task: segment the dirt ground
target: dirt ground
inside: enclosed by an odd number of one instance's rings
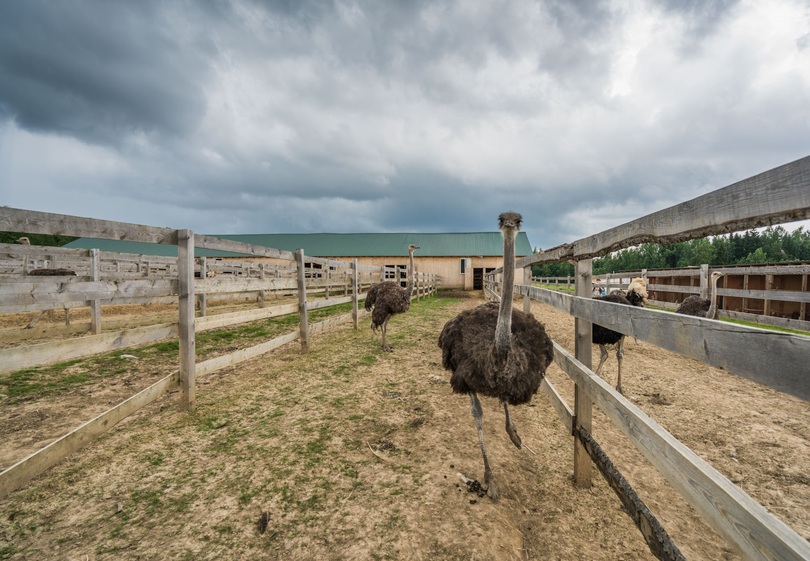
[[[501,492],[497,502],[470,491],[458,475],[481,479],[482,459],[467,397],[451,394],[436,340],[443,324],[461,310],[482,302],[479,298],[432,298],[416,303],[388,326],[394,353],[383,353],[364,321],[357,331],[346,325],[313,337],[306,356],[295,342],[265,356],[199,379],[196,409],[189,414],[178,410],[179,395],[175,392],[131,416],[107,434],[0,502],[0,559],[116,560],[120,559],[417,560],[653,560],[641,535],[596,470],[590,489],[576,489],[571,482],[573,442],[542,395],[511,412],[525,446],[516,450],[503,429],[503,414],[496,401],[484,400],[485,439]],[[810,533],[810,404],[631,338],[625,343],[623,385],[626,397],[807,540]],[[141,366],[133,361],[103,384],[80,386],[57,399],[19,400],[0,394],[0,467],[4,468],[169,373],[175,364]],[[687,559],[735,560],[739,557],[697,515],[603,415],[594,410],[594,436],[661,522]],[[573,350],[573,318],[536,302],[532,310],[559,344]],[[574,386],[554,364],[546,375],[571,404]],[[604,376],[615,383],[616,359],[612,352]],[[53,317],[49,327],[44,317],[41,329],[55,329],[61,318]]]

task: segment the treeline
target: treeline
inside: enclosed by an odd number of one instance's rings
[[[598,275],[616,272],[649,269],[683,268],[705,264],[717,266],[805,261],[810,261],[810,232],[800,228],[790,232],[780,226],[750,231],[665,245],[650,243],[618,251],[606,256],[594,259],[593,272]],[[574,276],[574,266],[566,262],[531,266],[534,277]]]
[[[77,237],[41,234],[29,234],[17,232],[0,232],[0,243],[9,244],[15,244],[20,237],[27,237],[30,241],[31,245],[38,245],[56,247],[60,247],[74,240],[78,239]]]

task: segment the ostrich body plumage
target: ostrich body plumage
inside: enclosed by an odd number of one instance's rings
[[[593,324],[592,329],[592,343],[602,345],[613,345],[619,342],[625,335],[597,324]],[[619,294],[612,293],[605,296],[592,298],[595,300],[610,302],[626,305],[632,305],[629,299]]]
[[[391,352],[393,350],[387,343],[386,339],[388,322],[393,315],[406,312],[410,307],[414,283],[414,260],[413,253],[420,247],[413,244],[408,245],[409,261],[407,275],[407,287],[403,289],[396,281],[385,281],[372,286],[367,293],[364,305],[366,311],[372,311],[372,317],[370,326],[373,333],[381,332],[381,347],[383,351]]]
[[[600,346],[600,361],[595,373],[599,374],[609,355],[606,346],[615,344],[618,367],[616,388],[619,393],[623,393],[621,383],[621,375],[623,355],[624,334],[597,324],[592,324],[592,342]],[[597,300],[625,305],[643,307],[646,302],[648,295],[646,288],[646,282],[641,278],[634,278],[630,284],[627,291],[614,291],[607,295],[593,298]]]
[[[719,310],[717,306],[717,283],[720,277],[724,276],[724,273],[716,271],[711,274],[709,281],[710,287],[710,298],[704,298],[696,295],[692,295],[684,299],[676,309],[676,313],[687,315],[712,319],[718,319],[719,314]]]
[[[407,289],[403,289],[398,283],[391,281],[387,281],[372,286],[368,291],[364,306],[367,311],[372,311],[371,329],[375,332],[394,314],[403,313],[409,309],[411,301],[410,293]]]
[[[553,358],[553,344],[543,325],[531,315],[512,309],[514,288],[515,266],[515,240],[523,218],[518,213],[506,212],[499,215],[499,224],[504,240],[503,286],[500,304],[488,303],[462,312],[445,324],[438,338],[438,344],[442,351],[442,363],[445,368],[452,371],[450,383],[453,392],[469,394],[471,412],[476,424],[484,465],[484,488],[492,499],[497,499],[498,493],[485,446],[482,421],[484,412],[477,394],[498,398],[503,407],[506,419],[506,431],[515,446],[521,448],[521,440],[510,417],[509,406],[529,402],[540,386],[547,367]]]
[[[453,392],[465,394],[476,393],[496,398],[511,405],[517,405],[529,402],[537,391],[543,379],[547,366],[553,359],[553,348],[542,324],[531,315],[512,309],[512,339],[505,360],[498,360],[492,345],[499,309],[498,303],[487,303],[464,311],[446,323],[439,337],[439,345],[442,350],[442,363],[445,369],[452,371],[450,382]]]
[[[706,317],[711,304],[710,300],[696,295],[690,295],[681,302],[676,310],[676,313],[700,317]]]

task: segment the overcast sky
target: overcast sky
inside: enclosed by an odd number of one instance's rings
[[[497,215],[504,210],[520,211],[532,246],[546,248],[570,242],[708,192],[810,154],[810,3],[806,0],[686,1],[382,1],[2,0],[0,8],[0,205],[218,234],[330,232],[426,232],[497,231]]]

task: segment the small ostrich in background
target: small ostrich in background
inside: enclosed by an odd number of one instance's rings
[[[521,441],[509,413],[509,405],[517,405],[529,402],[540,386],[547,367],[553,359],[553,345],[542,324],[531,315],[513,308],[515,265],[515,241],[522,219],[520,213],[506,212],[499,215],[499,225],[504,241],[503,290],[500,304],[490,302],[462,312],[446,323],[438,339],[438,344],[442,351],[442,362],[445,369],[452,371],[450,382],[453,392],[469,394],[472,415],[475,420],[484,463],[484,487],[491,499],[497,499],[498,493],[485,448],[482,424],[483,410],[477,394],[494,397],[500,400],[506,416],[506,431],[516,447],[521,448]]]
[[[364,306],[367,311],[372,311],[371,328],[374,333],[381,329],[382,338],[381,347],[383,351],[390,352],[394,350],[386,343],[387,326],[390,319],[393,315],[407,311],[410,306],[414,283],[414,251],[421,248],[411,243],[408,247],[409,263],[407,274],[407,287],[403,289],[397,281],[385,281],[372,286],[367,293]]]
[[[676,310],[676,313],[712,319],[717,319],[719,314],[717,306],[717,283],[720,277],[724,276],[724,273],[716,271],[710,275],[710,298],[706,299],[696,295],[692,295],[683,300]]]
[[[616,353],[618,368],[616,389],[619,393],[623,393],[621,386],[621,370],[623,355],[623,347],[625,335],[594,323],[592,329],[592,342],[600,346],[600,362],[594,374],[599,374],[609,355],[606,346],[611,345],[616,345]],[[646,303],[648,295],[645,282],[641,277],[632,279],[627,291],[614,291],[607,295],[593,298],[596,300],[643,307]]]

